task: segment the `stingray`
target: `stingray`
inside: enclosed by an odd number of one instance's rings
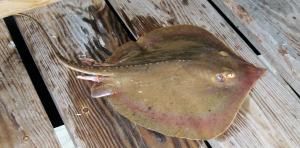
[[[199,27],[188,25],[175,25],[175,26],[160,28],[145,34],[136,41],[131,41],[123,45],[116,49],[112,56],[102,63],[84,65],[72,62],[66,59],[56,50],[56,55],[60,62],[69,68],[90,75],[80,76],[78,78],[98,82],[91,89],[91,95],[95,98],[106,98],[115,110],[132,122],[144,127],[158,132],[168,136],[192,139],[208,139],[213,138],[221,134],[229,127],[250,90],[254,84],[265,72],[265,70],[254,66],[233,53],[231,49],[209,32]]]

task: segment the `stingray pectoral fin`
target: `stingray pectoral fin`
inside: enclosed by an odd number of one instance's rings
[[[131,41],[121,46],[117,49],[116,50],[113,55],[106,60],[105,63],[114,64],[116,64],[124,62],[129,59],[139,55],[143,50],[136,42]]]

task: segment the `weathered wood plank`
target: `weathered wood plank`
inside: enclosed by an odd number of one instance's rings
[[[14,14],[30,10],[35,8],[44,6],[51,3],[58,1],[59,0],[0,0],[0,18],[1,18]]]
[[[0,20],[0,148],[25,147],[39,147],[43,145],[43,147],[59,147],[59,145],[50,122],[35,90],[17,51],[10,37],[3,20]]]
[[[24,37],[34,59],[56,104],[65,124],[74,140],[77,147],[170,147],[206,147],[202,141],[190,141],[167,137],[147,130],[132,124],[117,113],[115,113],[108,103],[104,100],[96,100],[91,98],[89,89],[90,83],[78,80],[75,78],[78,73],[70,70],[59,64],[54,57],[54,53],[45,37],[37,26],[32,20],[25,18],[21,18],[17,20]],[[65,56],[73,60],[78,60],[77,54],[85,53],[99,60],[101,60],[108,56],[107,51],[102,46],[112,51],[118,46],[128,40],[128,36],[110,10],[103,1],[77,0],[70,1],[66,0],[51,6],[34,10],[28,13],[30,15],[38,19],[48,31],[50,36],[55,34],[56,38],[52,38],[55,44]]]
[[[300,131],[299,127],[300,107],[300,103],[299,99],[291,89],[285,84],[278,81],[269,71],[255,86],[249,94],[248,99],[239,113],[233,124],[226,133],[218,138],[210,140],[209,141],[213,146],[238,147],[297,147],[300,143]],[[206,0],[175,0],[171,1],[159,0],[132,0],[128,1],[120,0],[109,0],[114,8],[119,14],[136,37],[157,27],[166,26],[176,24],[192,24],[200,26],[215,34],[219,39],[223,41],[238,54],[248,61],[262,67],[262,64],[254,53]]]
[[[226,1],[212,0],[222,11],[241,31],[262,54],[270,65],[275,68],[275,72],[288,82],[299,95],[300,93],[300,27],[300,2],[297,0],[260,0],[256,1],[248,0],[224,0]]]

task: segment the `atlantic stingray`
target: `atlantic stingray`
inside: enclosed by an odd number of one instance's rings
[[[56,51],[57,56],[60,62],[73,70],[92,75],[93,76],[81,76],[78,78],[96,81],[98,84],[91,88],[91,93],[94,98],[106,97],[116,111],[133,122],[144,127],[161,133],[170,136],[192,139],[209,139],[217,136],[223,133],[230,125],[251,88],[254,84],[265,72],[263,68],[258,68],[242,59],[213,35],[204,29],[195,26],[187,25],[178,25],[176,26],[166,27],[154,30],[145,34],[135,42],[131,41],[118,48],[109,59],[99,65],[82,65],[68,61]]]

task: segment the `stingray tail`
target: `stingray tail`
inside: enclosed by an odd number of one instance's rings
[[[56,57],[60,63],[69,68],[75,71],[81,72],[86,74],[97,75],[111,75],[113,74],[112,70],[112,66],[88,66],[79,64],[71,61],[67,59],[63,56],[61,54],[57,48],[53,43],[47,33],[45,29],[38,20],[29,15],[21,13],[17,13],[19,14],[15,14],[15,16],[20,16],[27,17],[34,21],[41,29],[43,33],[46,37],[54,51]]]

